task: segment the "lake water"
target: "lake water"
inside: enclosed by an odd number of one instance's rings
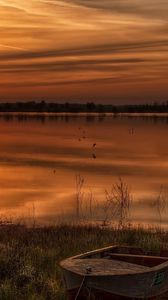
[[[90,116],[83,115],[29,115],[0,115],[0,215],[9,219],[19,218],[30,222],[45,223],[54,223],[60,221],[74,221],[77,217],[77,204],[76,195],[77,191],[76,178],[83,180],[83,184],[80,196],[80,205],[78,213],[80,219],[101,221],[107,218],[105,190],[109,192],[114,184],[118,182],[120,177],[127,184],[133,200],[131,206],[129,219],[131,223],[152,225],[161,222],[165,227],[168,223],[167,205],[168,199],[168,141],[167,137],[168,129],[168,117],[137,116],[131,117],[94,115]],[[164,203],[161,208],[157,206],[159,194]]]

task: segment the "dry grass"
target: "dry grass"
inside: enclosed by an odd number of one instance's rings
[[[126,227],[121,229],[109,228],[103,228],[99,226],[84,225],[59,225],[54,227],[36,228],[28,228],[25,226],[4,224],[0,226],[0,300],[54,300],[65,299],[65,293],[61,277],[61,272],[59,266],[59,261],[69,256],[77,254],[86,251],[114,244],[134,245],[142,247],[148,251],[153,251],[157,253],[162,249],[168,248],[168,233],[162,232],[155,230],[147,230],[140,228],[136,228]]]

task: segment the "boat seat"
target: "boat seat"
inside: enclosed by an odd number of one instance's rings
[[[110,257],[112,259],[114,259],[131,263],[145,266],[149,267],[153,267],[163,263],[167,261],[168,261],[168,257],[150,256],[142,255],[126,254],[110,253],[106,253],[106,255]]]

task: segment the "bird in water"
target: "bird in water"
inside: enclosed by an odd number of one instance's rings
[[[132,135],[134,134],[134,128],[130,128],[129,130],[129,134]]]
[[[81,142],[82,140],[87,138],[86,136],[86,132],[84,129],[83,131],[81,127],[78,127],[79,133],[78,141]]]
[[[92,158],[95,159],[96,159],[96,157],[95,153],[92,153]]]
[[[92,154],[92,158],[94,159],[98,158],[97,157],[94,151],[96,150],[94,150],[97,144],[95,143],[93,143],[92,146],[92,152],[93,150]]]

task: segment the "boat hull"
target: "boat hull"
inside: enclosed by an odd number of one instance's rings
[[[138,298],[136,298],[120,296],[110,293],[107,292],[94,289],[91,290],[83,289],[79,295],[77,299],[80,300],[136,300],[141,300]],[[72,289],[74,290],[69,290],[67,293],[67,300],[74,300],[78,292],[78,289]],[[146,298],[148,300],[168,300],[168,293],[166,293],[163,295],[154,297]]]
[[[155,280],[160,273],[154,272],[137,274],[132,275],[114,276],[86,276],[84,277],[67,270],[64,270],[64,279],[67,291],[69,295],[69,299],[75,299],[73,295],[77,293],[80,288],[81,290],[80,295],[81,299],[87,299],[87,294],[90,294],[90,290],[93,297],[96,292],[96,300],[98,299],[99,295],[103,295],[102,298],[100,296],[100,300],[105,299],[118,299],[116,300],[125,299],[154,299],[158,300],[163,298],[167,294],[168,288],[168,279],[167,268],[165,271],[166,276],[165,280],[157,285],[154,284]],[[162,299],[168,299],[168,296]],[[162,270],[161,274],[162,274],[164,270]]]

